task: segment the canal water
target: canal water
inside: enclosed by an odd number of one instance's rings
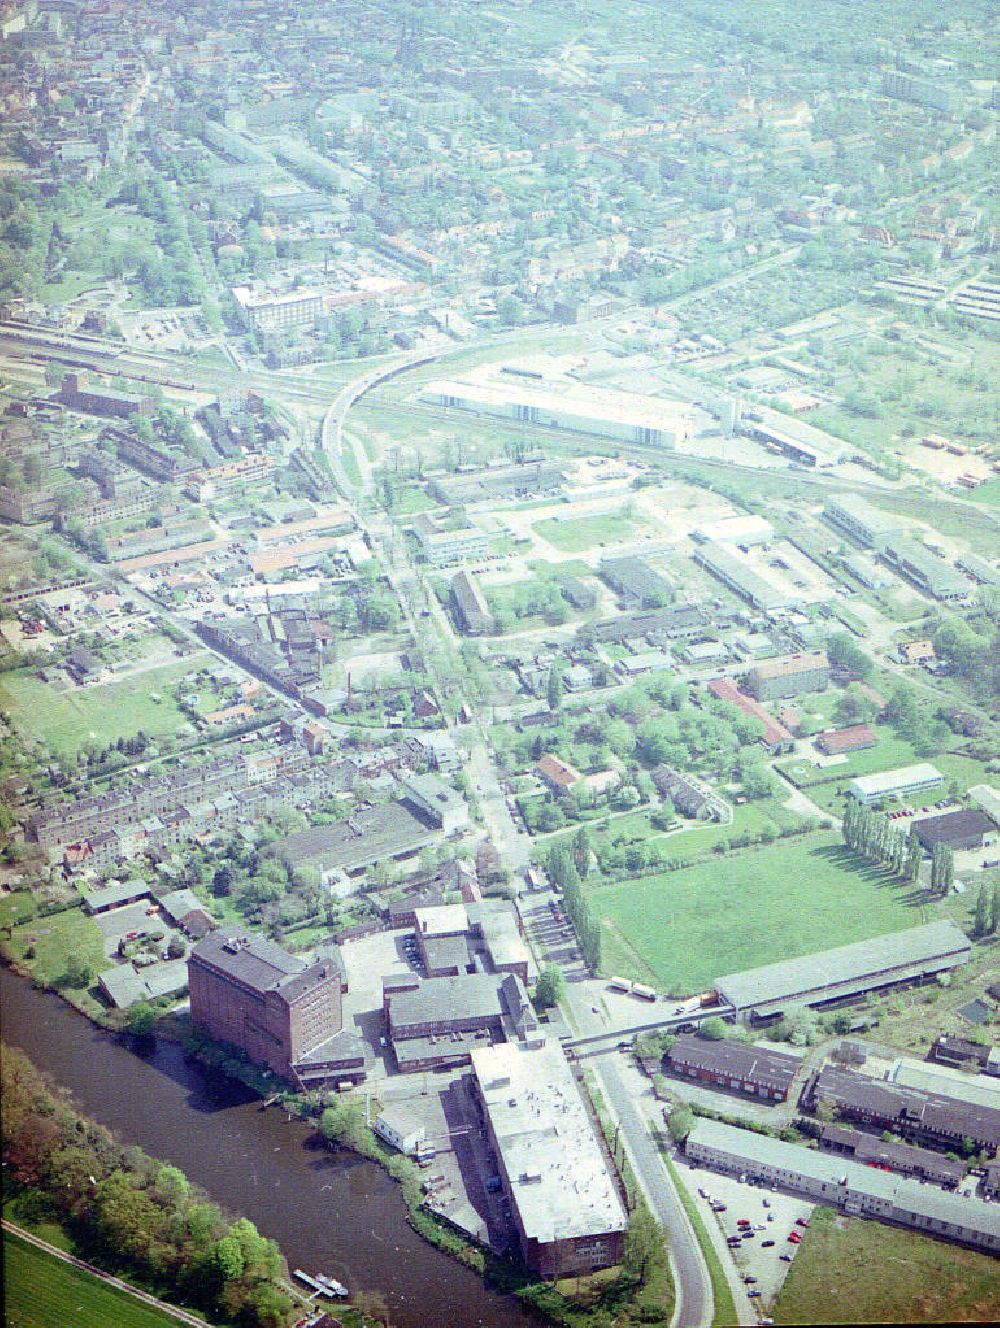
[[[262,1233],[278,1242],[291,1267],[333,1275],[401,1328],[521,1328],[540,1321],[512,1297],[491,1292],[478,1276],[421,1240],[409,1227],[398,1187],[376,1165],[348,1154],[329,1152],[319,1135],[275,1106],[265,1111],[242,1085],[221,1078],[185,1055],[180,1045],[159,1040],[147,1056],[136,1054],[124,1041],[102,1031],[50,993],[39,991],[6,968],[0,968],[0,1003],[3,1039],[28,1053],[36,1066],[71,1091],[81,1111],[113,1130],[121,1140],[178,1166],[223,1207],[250,1218]]]

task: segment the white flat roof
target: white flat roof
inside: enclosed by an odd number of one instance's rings
[[[428,385],[423,395],[445,395],[476,404],[506,409],[516,404],[551,412],[643,428],[671,429],[686,428],[690,422],[690,408],[684,404],[654,397],[587,385],[571,384],[565,392],[521,382],[502,383],[482,382],[469,383],[442,379]]]
[[[921,763],[909,766],[858,777],[853,780],[851,787],[866,796],[876,796],[882,793],[891,793],[894,789],[929,784],[943,780],[944,776],[931,763]]]
[[[1000,792],[992,786],[985,784],[981,784],[969,788],[968,792],[970,800],[998,824],[1000,824]]]
[[[488,1112],[525,1234],[542,1243],[621,1231],[628,1225],[626,1215],[590,1118],[559,1043],[547,1040],[534,1044],[508,1043],[472,1051],[473,1071]]]

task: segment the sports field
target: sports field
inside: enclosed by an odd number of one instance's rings
[[[786,1281],[771,1314],[777,1324],[991,1322],[1000,1321],[1000,1263],[989,1256],[871,1221],[837,1218],[819,1210],[797,1253]]]
[[[5,1231],[3,1237],[5,1328],[108,1328],[176,1328],[179,1321],[39,1249]]]
[[[173,700],[172,690],[177,681],[200,666],[200,657],[194,654],[177,663],[143,671],[117,681],[62,691],[38,679],[32,671],[24,670],[6,675],[0,685],[0,707],[9,711],[17,729],[41,739],[55,755],[73,755],[90,740],[102,747],[118,738],[133,737],[140,729],[149,737],[175,733],[188,722]]]
[[[910,886],[853,856],[833,833],[817,833],[745,851],[686,869],[656,874],[587,892],[591,907],[604,926],[602,970],[648,981],[676,995],[705,989],[718,976],[918,925],[926,919],[922,893],[914,894]]]

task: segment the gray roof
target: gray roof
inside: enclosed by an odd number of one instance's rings
[[[125,882],[114,882],[100,889],[92,891],[84,900],[85,909],[91,913],[146,897],[151,897],[150,887],[140,879],[132,879]]]
[[[914,1170],[946,1182],[957,1183],[965,1176],[966,1166],[962,1162],[951,1160],[932,1150],[894,1141],[887,1142],[863,1131],[838,1125],[827,1124],[822,1127],[820,1136],[823,1143],[831,1143],[849,1150],[859,1162],[885,1163],[897,1170]]]
[[[140,1000],[151,1000],[181,991],[187,985],[188,975],[186,960],[160,962],[137,971],[132,964],[124,964],[101,973],[98,980],[113,1004],[120,1009],[126,1009]]]
[[[710,1072],[728,1074],[744,1080],[787,1090],[801,1064],[800,1058],[779,1051],[730,1040],[714,1041],[688,1034],[681,1034],[667,1053],[667,1060],[672,1065],[696,1067]]]
[[[431,1023],[453,1023],[460,1026],[464,1021],[495,1017],[500,1021],[504,1008],[501,989],[506,977],[490,974],[468,974],[457,977],[428,978],[415,989],[391,994],[389,998],[389,1024],[395,1035],[408,1027]]]
[[[926,582],[933,594],[964,594],[970,590],[968,581],[950,565],[917,540],[907,536],[897,536],[886,545],[886,552],[890,559]]]
[[[434,839],[434,831],[400,802],[391,803],[357,811],[345,820],[330,825],[311,828],[285,837],[268,846],[266,856],[278,857],[292,866],[314,861],[325,871],[336,867],[351,870],[423,845]]]
[[[935,816],[929,816],[914,823],[914,832],[923,845],[929,848],[939,843],[947,845],[960,842],[970,837],[989,835],[995,828],[991,820],[984,812],[979,810],[962,808]]]
[[[738,1008],[801,997],[827,987],[850,982],[959,952],[971,952],[971,943],[966,935],[951,921],[939,921],[874,938],[718,978],[715,985],[720,994]]]
[[[895,1128],[958,1139],[968,1137],[980,1144],[995,1146],[1000,1144],[1000,1108],[961,1098],[959,1083],[954,1094],[934,1092],[875,1079],[869,1076],[827,1065],[822,1069],[809,1091],[812,1102],[828,1099],[841,1108],[866,1120],[893,1122]]]
[[[705,1118],[697,1118],[687,1140],[687,1150],[702,1145],[744,1160],[751,1170],[755,1164],[787,1171],[837,1187],[840,1191],[883,1199],[894,1206],[900,1220],[906,1221],[914,1215],[951,1223],[965,1231],[985,1232],[995,1240],[1000,1238],[1000,1207],[924,1185],[919,1180],[897,1176],[842,1158]]]
[[[787,593],[763,577],[749,564],[740,559],[725,543],[708,543],[699,547],[694,556],[695,560],[732,587],[738,588],[739,593],[759,607],[765,610],[785,607],[792,601]]]
[[[190,961],[204,965],[262,993],[277,988],[284,979],[305,969],[306,965],[303,960],[288,953],[273,941],[259,936],[248,937],[234,929],[221,929],[206,936],[191,952]]]

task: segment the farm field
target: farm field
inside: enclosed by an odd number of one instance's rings
[[[915,926],[926,920],[922,894],[913,895],[912,887],[853,857],[834,834],[820,832],[677,871],[660,873],[588,891],[590,905],[603,926],[603,970],[651,982],[677,995],[703,989],[720,975]]]
[[[860,1219],[837,1219],[819,1209],[797,1253],[786,1281],[771,1314],[777,1324],[872,1323],[996,1322],[1000,1317],[1000,1263],[987,1255],[955,1246],[911,1232]]]
[[[640,518],[627,516],[623,511],[575,517],[562,520],[550,518],[537,522],[533,528],[537,535],[562,552],[576,553],[607,544],[617,545],[632,534],[642,523]]]
[[[33,1246],[5,1231],[3,1237],[5,1323],[11,1328],[66,1328],[70,1325],[114,1325],[118,1328],[167,1328],[178,1323],[177,1319],[137,1300],[125,1293]]]
[[[72,755],[91,740],[102,747],[120,737],[133,737],[141,729],[149,738],[175,733],[188,722],[169,693],[178,680],[199,666],[200,655],[191,655],[180,661],[116,681],[59,692],[27,670],[7,674],[0,686],[0,706],[10,711],[16,728],[43,741],[55,755]],[[151,693],[161,696],[159,701],[152,700]]]

